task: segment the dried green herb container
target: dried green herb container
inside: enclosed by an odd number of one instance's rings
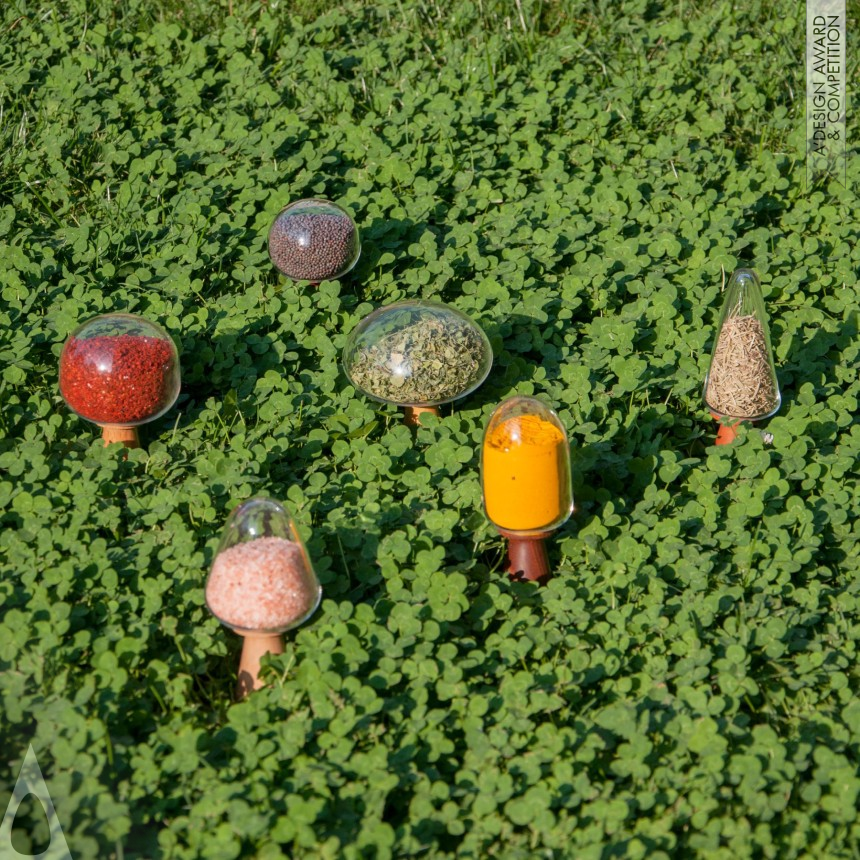
[[[438,414],[438,406],[464,397],[479,387],[489,374],[493,358],[491,345],[484,331],[465,314],[443,303],[424,300],[407,300],[380,308],[365,317],[347,339],[342,358],[345,373],[354,386],[372,399],[404,408],[406,424],[416,424],[422,411]]]

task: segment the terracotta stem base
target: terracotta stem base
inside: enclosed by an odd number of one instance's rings
[[[427,407],[421,406],[406,406],[404,409],[404,423],[408,426],[418,426],[420,423],[420,415],[427,413],[438,416],[440,415],[438,407],[431,406]]]
[[[508,540],[508,562],[507,571],[512,579],[520,581],[533,581],[544,582],[550,578],[549,562],[544,541],[552,532],[547,532],[526,536],[499,529],[499,533]]]
[[[113,425],[102,425],[104,445],[106,446],[112,443],[121,443],[127,448],[131,449],[140,447],[138,432],[137,427],[128,427]]]
[[[730,425],[720,423],[721,417],[712,412],[711,416],[720,424],[716,438],[715,445],[724,445],[732,443],[738,436],[737,428],[740,422]]]
[[[284,644],[282,634],[242,634],[244,638],[238,673],[236,692],[236,699],[243,699],[248,693],[261,687],[259,676],[261,658],[266,654],[280,654],[284,652]]]

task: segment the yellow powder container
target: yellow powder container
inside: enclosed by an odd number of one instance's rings
[[[542,540],[567,520],[573,509],[568,441],[563,426],[554,411],[534,398],[518,396],[506,400],[493,412],[484,435],[481,468],[485,511],[490,520],[509,541],[510,573],[528,579],[543,579],[549,574]]]

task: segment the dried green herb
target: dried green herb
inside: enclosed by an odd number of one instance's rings
[[[350,376],[355,385],[374,397],[404,405],[432,405],[452,400],[467,393],[480,383],[488,370],[488,346],[480,331],[467,321],[455,317],[423,316],[383,336],[370,345],[361,347],[356,352],[349,370]]]

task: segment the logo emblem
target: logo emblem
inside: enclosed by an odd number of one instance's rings
[[[24,760],[10,800],[0,826],[0,860],[17,860],[22,857],[28,860],[72,860],[62,829],[32,746],[30,745]],[[17,851],[12,844],[12,831],[15,818],[21,803],[28,794],[32,794],[41,804],[48,822],[50,833],[50,843],[44,851],[37,855],[23,854]]]

